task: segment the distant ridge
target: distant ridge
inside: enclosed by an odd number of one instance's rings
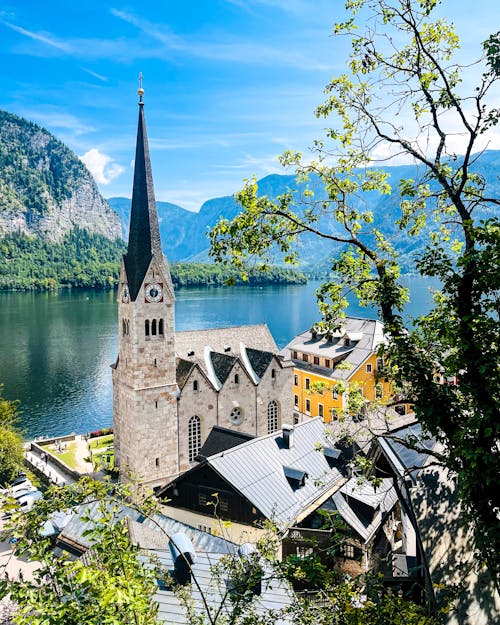
[[[207,232],[222,217],[230,220],[240,212],[241,208],[231,195],[207,200],[201,207],[198,213],[191,212],[177,205],[158,201],[157,205],[160,221],[160,231],[165,253],[170,262],[184,261],[209,262]],[[404,270],[410,270],[413,265],[413,260],[423,249],[422,239],[418,238],[409,240],[400,236],[395,222],[398,216],[399,196],[397,192],[398,181],[403,178],[416,178],[418,171],[413,164],[381,168],[390,174],[390,182],[395,190],[392,195],[382,197],[376,193],[367,193],[362,196],[366,208],[374,212],[374,226],[384,225],[394,237],[394,243],[400,255],[400,260]],[[321,241],[305,235],[299,245],[301,268],[305,270],[317,270],[326,269],[335,251],[331,243],[327,241]],[[500,151],[491,150],[481,154],[473,169],[484,175],[487,185],[487,193],[496,197],[500,197]],[[290,189],[304,190],[303,185],[296,185],[294,176],[273,174],[258,180],[259,194],[274,198]],[[125,198],[110,198],[109,203],[120,215],[125,231],[130,209],[130,200]],[[338,230],[340,226],[332,221],[323,220],[322,227],[331,232]],[[320,199],[325,196],[319,184],[313,180],[311,186],[315,187],[316,197]],[[281,263],[280,257],[276,256],[276,263]]]

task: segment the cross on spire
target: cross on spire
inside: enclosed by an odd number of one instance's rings
[[[139,74],[139,88],[137,91],[137,92],[139,96],[139,104],[143,104],[143,100],[144,90],[142,85],[143,75],[141,71]]]

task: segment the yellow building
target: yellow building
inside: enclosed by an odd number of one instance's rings
[[[327,423],[349,409],[349,393],[352,398],[357,396],[361,405],[369,401],[379,400],[384,403],[390,402],[393,393],[389,382],[384,376],[384,360],[376,354],[378,347],[385,342],[382,323],[376,320],[357,318],[346,318],[340,331],[329,335],[307,331],[294,338],[282,352],[294,361],[293,401],[295,422],[301,421],[306,416],[321,416]],[[407,407],[403,405],[397,407],[397,411],[403,414]]]

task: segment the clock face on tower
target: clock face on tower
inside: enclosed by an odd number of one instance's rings
[[[152,303],[161,302],[163,299],[163,285],[160,283],[151,283],[145,285],[145,298],[146,302]]]

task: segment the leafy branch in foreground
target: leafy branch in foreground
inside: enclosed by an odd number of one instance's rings
[[[391,380],[410,395],[420,422],[444,447],[446,464],[454,476],[465,520],[472,527],[480,565],[484,560],[497,583],[500,572],[500,503],[497,482],[499,452],[500,356],[500,223],[497,215],[500,200],[492,195],[479,171],[487,133],[499,122],[500,111],[488,102],[500,78],[500,33],[492,34],[483,44],[483,54],[474,64],[454,61],[460,44],[453,27],[442,18],[432,19],[439,0],[351,0],[345,3],[346,19],[333,27],[334,37],[347,37],[352,45],[346,73],[331,80],[325,89],[326,99],[316,114],[332,121],[325,138],[313,144],[314,161],[305,161],[299,153],[285,152],[281,158],[282,165],[295,169],[298,185],[307,189],[300,195],[292,190],[275,200],[259,196],[255,180],[249,181],[237,197],[244,210],[231,222],[222,219],[211,232],[211,254],[217,261],[242,267],[249,256],[260,255],[262,268],[268,266],[271,250],[278,249],[290,263],[297,259],[297,240],[306,235],[331,242],[336,255],[332,265],[333,276],[316,292],[325,331],[341,326],[349,293],[354,293],[362,305],[377,306],[388,337],[385,356],[392,365]],[[401,270],[394,240],[418,238],[425,240],[425,250],[414,262],[414,268],[421,276],[438,278],[442,285],[431,311],[408,327],[402,315],[409,294],[400,281]],[[415,164],[415,177],[401,180],[395,189],[386,171],[373,168],[378,162],[403,155]],[[385,198],[383,217],[366,209],[366,194]],[[463,89],[471,72],[479,76],[476,88],[468,94]],[[440,379],[457,376],[459,385],[442,384]],[[459,136],[462,156],[455,150]]]
[[[425,614],[425,610],[409,601],[386,594],[376,577],[363,576],[345,582],[337,573],[329,575],[317,558],[307,562],[281,563],[277,557],[277,535],[271,531],[260,540],[256,547],[244,555],[230,554],[223,556],[210,568],[211,587],[215,584],[221,589],[219,602],[214,602],[210,589],[202,587],[193,570],[191,584],[176,585],[169,571],[130,542],[124,510],[135,510],[154,523],[159,506],[152,494],[140,492],[132,485],[101,483],[85,478],[70,487],[51,487],[30,513],[14,513],[7,530],[9,536],[16,538],[16,554],[39,564],[32,578],[7,579],[0,575],[0,600],[8,594],[14,602],[12,620],[19,625],[154,625],[161,622],[154,596],[158,591],[157,579],[173,591],[183,611],[177,616],[189,625],[275,625],[282,623],[344,625],[370,625],[375,622],[411,625],[437,625],[436,621]],[[54,553],[50,540],[41,535],[40,530],[55,512],[69,509],[85,503],[82,520],[86,527],[84,534],[91,546],[82,558],[76,559],[66,553]],[[268,583],[272,586],[300,578],[301,587],[312,591],[305,595],[288,593],[289,603],[262,610],[258,589]],[[172,540],[163,527],[156,523],[155,528]],[[201,599],[198,603],[194,597],[194,590]]]

